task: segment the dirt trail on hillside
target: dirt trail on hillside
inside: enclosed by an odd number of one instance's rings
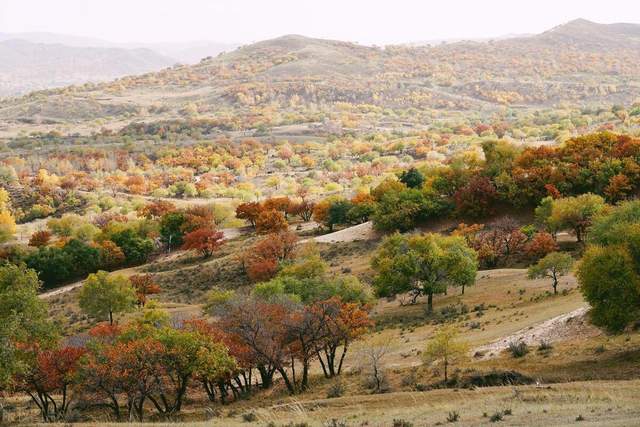
[[[320,243],[345,243],[349,242],[375,239],[380,236],[373,228],[371,221],[367,222],[350,227],[331,233],[304,240],[301,243],[312,241]]]
[[[586,322],[585,315],[590,307],[586,306],[570,312],[549,319],[536,325],[525,328],[510,335],[505,336],[488,344],[474,348],[471,353],[475,357],[479,357],[485,359],[497,357],[501,351],[508,348],[510,342],[523,342],[529,345],[539,345],[541,341],[550,342],[562,341],[568,339],[586,335],[594,335],[599,333]]]

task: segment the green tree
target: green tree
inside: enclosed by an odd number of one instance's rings
[[[444,381],[448,382],[448,370],[449,366],[462,360],[467,357],[468,347],[465,343],[458,340],[458,330],[453,326],[449,325],[440,328],[430,340],[422,354],[423,361],[428,364],[441,363],[443,367],[444,375]]]
[[[60,248],[54,247],[40,247],[38,250],[31,253],[25,258],[25,262],[28,267],[36,270],[45,287],[51,287],[69,280],[73,277],[73,260],[72,256]]]
[[[588,248],[578,268],[578,277],[583,294],[592,307],[592,318],[595,323],[613,331],[621,330],[631,321],[640,317],[640,201],[623,202],[606,215],[596,218],[590,230],[589,241],[593,246]]]
[[[506,171],[510,171],[513,163],[518,154],[518,149],[512,144],[507,141],[502,140],[498,141],[486,141],[481,144],[485,159],[485,172],[492,177],[496,177]]]
[[[590,243],[606,246],[617,245],[622,245],[628,247],[635,263],[635,268],[640,274],[640,201],[635,200],[623,203],[612,210],[609,214],[598,217],[594,222],[590,230],[589,239]]]
[[[529,279],[548,278],[552,279],[552,286],[555,294],[557,294],[557,289],[559,278],[569,273],[573,265],[574,261],[570,254],[558,252],[551,252],[541,259],[535,264],[529,267],[528,272]]]
[[[125,256],[127,264],[132,265],[136,265],[145,263],[152,252],[154,247],[153,242],[151,239],[141,237],[132,229],[128,228],[114,233],[111,236],[111,240],[121,249]]]
[[[559,226],[551,216],[553,207],[554,200],[551,196],[547,196],[541,200],[540,204],[535,208],[534,214],[536,223],[547,231],[553,236],[555,237],[558,231]]]
[[[335,225],[347,224],[349,221],[348,213],[353,206],[353,204],[347,200],[341,199],[331,202],[331,204],[328,210],[327,219],[327,224],[331,231]]]
[[[37,296],[40,285],[37,274],[33,269],[29,269],[23,265],[4,264],[0,266],[0,326],[0,378],[0,390],[7,386],[13,376],[26,368],[20,355],[21,351],[15,344],[20,343],[39,343],[45,345],[54,341],[55,333],[53,326],[48,320],[47,308],[45,302]]]
[[[400,182],[404,183],[408,188],[413,188],[420,189],[424,183],[425,179],[421,172],[413,167],[408,170],[402,172],[400,176]]]
[[[63,251],[71,257],[71,265],[72,275],[75,277],[80,277],[93,272],[97,271],[100,264],[101,258],[100,250],[81,241],[76,239],[72,239],[63,246]]]
[[[550,217],[547,219],[553,224],[557,224],[558,228],[566,228],[571,229],[576,236],[577,242],[582,242],[584,235],[595,217],[606,209],[607,205],[602,197],[594,194],[584,194],[577,196],[558,199],[554,200],[552,204]]]
[[[438,196],[434,194],[429,194],[416,189],[409,189],[398,192],[391,191],[383,193],[378,200],[374,215],[372,217],[374,227],[379,230],[388,231],[408,231],[412,229],[419,223],[431,217],[435,217],[444,213],[448,207],[444,201]]]
[[[404,236],[397,233],[386,238],[379,247],[372,260],[372,266],[377,274],[374,280],[374,286],[379,296],[393,296],[398,294],[409,293],[413,295],[413,300],[422,294],[427,295],[429,313],[433,308],[433,295],[446,292],[447,286],[461,286],[464,294],[464,287],[474,284],[477,270],[477,253],[469,247],[463,237],[451,236],[444,236],[437,234],[428,234],[417,236]]]
[[[103,271],[99,271],[89,276],[80,291],[79,302],[81,309],[91,317],[103,319],[107,317],[111,325],[113,322],[113,314],[133,310],[136,300],[136,296],[133,288],[129,280],[125,277],[121,275],[111,275],[107,272]]]
[[[160,221],[160,229],[161,241],[170,248],[175,248],[181,246],[183,243],[183,238],[184,234],[183,225],[185,224],[186,220],[184,212],[174,211],[164,214]]]
[[[638,319],[640,307],[640,277],[637,273],[635,263],[629,249],[622,246],[591,246],[586,251],[577,269],[577,275],[583,295],[592,307],[590,314],[593,321],[596,325],[602,326],[613,332],[621,331],[631,320]]]
[[[329,274],[328,265],[317,255],[310,255],[282,269],[276,277],[266,282],[260,283],[254,287],[253,294],[265,300],[276,300],[284,297],[307,304],[338,296],[342,302],[356,302],[361,304],[369,302],[372,296],[369,287],[358,280],[355,276],[345,275],[337,277]]]

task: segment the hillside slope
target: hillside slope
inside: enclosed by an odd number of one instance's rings
[[[109,83],[42,92],[0,102],[0,120],[11,121],[28,120],[36,116],[46,119],[74,122],[99,118],[153,121],[161,119],[226,114],[249,116],[264,115],[271,111],[299,113],[337,111],[340,102],[361,105],[365,108],[386,108],[398,111],[413,108],[449,111],[472,110],[489,113],[505,106],[541,108],[566,103],[577,105],[605,105],[631,103],[640,96],[640,51],[638,44],[639,25],[625,24],[601,25],[579,19],[536,36],[507,39],[487,43],[463,42],[431,47],[388,46],[384,49],[337,41],[315,39],[291,35],[242,47],[232,52],[204,59],[195,65],[175,67],[134,77],[125,77]]]

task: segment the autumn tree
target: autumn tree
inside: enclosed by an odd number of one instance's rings
[[[16,229],[16,225],[15,220],[10,210],[10,197],[8,193],[4,188],[0,188],[0,243],[5,242],[9,240],[15,235]]]
[[[311,305],[307,309],[312,316],[316,317],[316,321],[322,325],[321,338],[316,345],[317,357],[326,378],[330,378],[341,374],[345,357],[352,342],[365,333],[374,325],[363,305],[356,303],[343,303],[339,297],[333,297],[326,300],[316,302]]]
[[[147,301],[147,296],[160,293],[161,289],[159,285],[154,281],[153,277],[149,274],[140,275],[136,274],[129,277],[130,282],[133,287],[135,291],[138,306],[144,307]]]
[[[296,215],[300,217],[303,221],[307,222],[311,220],[314,210],[315,204],[312,202],[303,200],[302,202],[298,203],[293,202],[289,207],[288,211],[289,215]]]
[[[135,420],[142,422],[144,418],[144,406],[149,396],[156,387],[157,373],[162,372],[161,357],[165,350],[164,346],[158,341],[149,336],[126,341],[120,341],[120,330],[113,341],[107,342],[95,340],[88,347],[89,351],[83,361],[79,374],[81,389],[104,401],[104,406],[112,410],[115,420],[122,420],[121,408],[124,404],[119,400],[124,397],[129,422]]]
[[[528,277],[531,279],[544,278],[548,278],[552,280],[552,286],[555,294],[557,294],[557,289],[559,278],[569,273],[573,265],[574,261],[570,254],[558,252],[551,252],[537,262],[537,263],[528,268]]]
[[[347,219],[349,222],[358,224],[366,222],[374,214],[376,207],[375,199],[369,193],[359,193],[351,199],[351,206],[347,213]]]
[[[610,202],[618,202],[627,198],[630,196],[633,190],[633,186],[630,180],[626,175],[622,174],[617,174],[610,178],[608,185],[604,188],[604,194]]]
[[[162,200],[156,200],[141,207],[138,211],[138,215],[145,218],[150,219],[158,219],[168,213],[177,210],[174,204],[170,202]]]
[[[466,216],[474,218],[487,216],[493,214],[493,208],[498,196],[495,186],[490,179],[484,176],[476,175],[468,183],[456,191],[454,197],[456,209],[456,213],[461,216]]]
[[[287,197],[275,197],[264,200],[262,204],[262,208],[267,211],[271,210],[275,210],[280,212],[284,214],[286,219],[290,208],[293,202]]]
[[[277,233],[282,232],[288,230],[289,226],[284,216],[281,212],[274,210],[266,210],[261,212],[255,221],[255,228],[258,233],[263,234]]]
[[[293,233],[288,231],[268,235],[258,241],[246,250],[242,258],[243,265],[246,273],[253,282],[270,280],[277,272],[279,264],[292,258],[294,254],[294,250],[298,240],[297,236]]]
[[[260,203],[254,202],[246,202],[248,203],[243,203],[237,206],[236,211],[236,217],[239,219],[243,219],[247,221],[252,227],[256,228],[256,222],[261,213],[263,212],[263,208]]]
[[[544,232],[536,232],[533,236],[530,242],[528,242],[525,249],[528,254],[537,258],[542,257],[558,249],[558,244],[551,234]]]
[[[104,271],[98,271],[97,273],[89,275],[81,288],[79,296],[79,302],[81,309],[91,317],[103,319],[107,318],[110,324],[114,324],[113,317],[114,313],[126,312],[132,309],[136,299],[134,291],[129,280],[125,277],[121,275],[111,275]]]
[[[33,233],[30,238],[28,245],[34,247],[40,247],[48,245],[52,237],[52,233],[47,230],[40,230]]]
[[[444,326],[439,329],[429,341],[425,349],[422,354],[423,362],[429,364],[438,363],[443,365],[444,380],[446,384],[448,380],[448,370],[451,365],[465,359],[468,351],[468,346],[459,340],[458,335],[458,331],[452,326]]]
[[[117,246],[113,241],[109,240],[103,240],[98,246],[100,253],[100,264],[101,268],[108,270],[112,270],[124,264],[126,260],[125,254],[120,247]]]
[[[47,350],[40,350],[39,346],[34,344],[29,354],[28,368],[17,376],[16,385],[17,390],[26,393],[39,409],[44,422],[51,422],[63,420],[73,399],[71,392],[71,385],[75,382],[75,377],[80,365],[80,360],[84,353],[83,348],[71,347]]]
[[[221,247],[224,242],[224,233],[220,231],[216,231],[212,229],[207,229],[201,228],[184,235],[184,242],[182,246],[182,250],[195,250],[201,253],[204,258],[208,258],[217,250]]]

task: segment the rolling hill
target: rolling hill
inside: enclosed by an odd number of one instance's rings
[[[121,122],[229,114],[243,117],[264,115],[266,110],[296,114],[323,113],[336,111],[336,106],[342,103],[402,111],[413,109],[431,109],[435,111],[474,111],[487,115],[506,106],[520,108],[544,108],[566,103],[584,106],[607,106],[632,103],[640,97],[640,50],[638,46],[639,25],[629,24],[602,25],[583,20],[576,20],[535,36],[504,39],[491,42],[459,42],[431,47],[390,46],[380,48],[339,41],[315,39],[293,35],[256,43],[202,61],[197,64],[178,66],[142,75],[122,78],[112,82],[35,93],[0,103],[0,119],[6,122],[31,120],[35,117],[60,122],[77,123],[100,118]]]

